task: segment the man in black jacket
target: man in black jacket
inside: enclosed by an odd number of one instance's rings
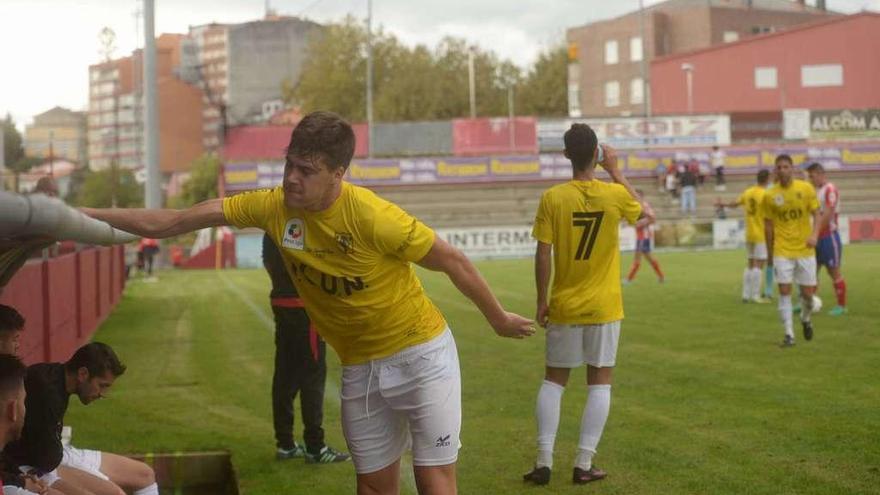
[[[57,471],[63,456],[61,437],[64,415],[67,409],[70,395],[76,394],[84,405],[103,397],[115,380],[125,372],[125,368],[111,348],[104,343],[94,342],[81,347],[67,363],[42,363],[29,366],[25,381],[27,413],[20,438],[6,446],[2,454],[6,461],[35,476],[53,488],[67,495],[89,493],[75,483],[59,478]]]
[[[323,414],[323,403],[326,375],[326,346],[313,327],[285,266],[282,256],[273,240],[264,234],[262,248],[263,263],[271,279],[272,289],[270,296],[275,322],[275,335],[276,353],[272,388],[273,422],[277,446],[276,457],[281,460],[304,456],[307,463],[332,463],[349,460],[349,455],[324,445]],[[293,436],[294,400],[300,394],[301,416],[304,427],[304,446],[296,443]]]

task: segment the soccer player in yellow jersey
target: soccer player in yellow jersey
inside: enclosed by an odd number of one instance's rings
[[[419,493],[447,495],[457,493],[455,466],[458,452],[461,417],[459,366],[455,342],[444,318],[426,295],[411,264],[446,273],[456,287],[476,305],[499,336],[521,338],[534,333],[532,321],[503,309],[479,273],[463,254],[436,236],[432,230],[397,206],[342,179],[354,153],[355,139],[351,126],[335,114],[316,111],[306,116],[294,130],[287,150],[283,186],[201,203],[187,210],[84,209],[87,213],[129,232],[153,238],[166,237],[201,228],[230,224],[264,229],[280,249],[290,275],[317,330],[336,351],[343,364],[341,395],[343,431],[357,471],[357,494],[398,494],[400,458],[411,442],[415,478]]]
[[[757,184],[746,189],[735,201],[721,204],[727,207],[743,206],[745,211],[747,266],[744,271],[743,276],[742,298],[743,302],[767,303],[761,296],[762,271],[768,257],[766,246],[763,199],[769,179],[769,170],[760,170],[757,175]]]
[[[785,154],[776,156],[775,165],[777,182],[766,191],[763,203],[765,214],[765,231],[767,250],[772,253],[775,275],[780,293],[778,308],[785,332],[782,347],[789,347],[795,344],[792,319],[793,314],[791,296],[793,282],[800,286],[801,304],[800,316],[805,340],[812,340],[813,328],[811,323],[812,299],[816,289],[817,275],[815,252],[820,224],[819,219],[819,206],[815,189],[809,182],[793,178],[794,169],[791,157]]]
[[[565,155],[572,163],[573,177],[571,181],[553,187],[542,194],[532,234],[536,239],[535,272],[537,295],[537,322],[547,328],[545,377],[538,393],[536,408],[538,453],[534,469],[523,477],[525,481],[537,484],[548,484],[551,474],[554,444],[559,422],[561,400],[571,369],[587,364],[587,402],[583,411],[577,455],[573,472],[573,482],[579,484],[604,478],[606,473],[591,463],[610,410],[612,370],[615,364],[621,321],[623,317],[618,231],[621,219],[633,224],[642,216],[642,208],[634,191],[617,166],[616,151],[609,146],[603,146],[604,158],[600,163],[616,183],[606,183],[595,178],[598,143],[594,132],[587,124],[573,124],[564,135]],[[555,273],[548,305],[551,270]]]

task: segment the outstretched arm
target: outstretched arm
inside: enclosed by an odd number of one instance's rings
[[[459,291],[471,300],[482,313],[498,335],[513,338],[521,338],[532,335],[535,331],[531,321],[519,315],[505,311],[500,304],[477,269],[460,250],[456,249],[440,238],[436,238],[430,250],[417,264],[429,270],[442,272],[447,275]]]
[[[80,210],[94,218],[102,220],[119,229],[148,238],[166,238],[204,228],[229,224],[223,213],[222,199],[210,199],[184,210],[164,209],[111,208],[107,209],[84,208]]]

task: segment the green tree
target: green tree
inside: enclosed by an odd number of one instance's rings
[[[104,208],[113,206],[113,198],[115,193],[116,207],[143,207],[144,201],[144,187],[136,181],[133,171],[129,169],[118,169],[114,174],[114,168],[110,167],[99,171],[86,171],[82,186],[76,195],[75,204],[81,206]],[[116,183],[114,187],[114,176]]]
[[[22,142],[22,137],[16,127],[12,115],[8,113],[2,122],[3,142],[3,150],[6,167],[17,172],[22,172],[28,170],[18,170],[15,165],[26,165],[22,160],[25,157]]]
[[[218,157],[213,154],[204,154],[192,162],[189,167],[190,173],[189,179],[185,182],[179,195],[170,198],[169,202],[169,206],[175,208],[185,208],[209,199],[218,198],[217,186],[220,163]]]
[[[523,82],[518,88],[516,100],[517,114],[544,116],[566,116],[568,111],[567,94],[567,83],[568,53],[564,44],[541,53]]]

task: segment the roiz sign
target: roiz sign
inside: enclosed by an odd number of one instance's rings
[[[730,118],[726,115],[701,115],[697,116],[682,116],[660,117],[648,119],[640,118],[620,118],[553,121],[538,121],[538,133],[541,151],[562,149],[562,136],[572,123],[581,122],[588,124],[596,132],[600,142],[609,144],[619,149],[645,148],[654,146],[705,147],[716,145],[722,146],[730,144]]]

